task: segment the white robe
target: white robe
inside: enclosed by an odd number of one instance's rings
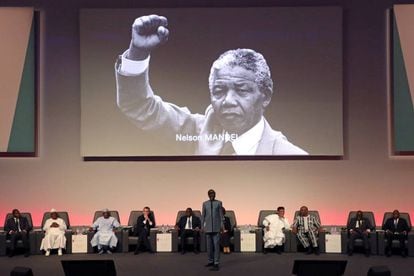
[[[106,219],[102,216],[103,217],[100,217],[93,223],[92,228],[97,230],[91,241],[91,245],[94,247],[98,246],[98,250],[102,248],[102,246],[116,247],[117,245],[118,240],[113,231],[115,227],[116,228],[120,226],[119,222],[113,217],[110,217]]]
[[[289,221],[285,218],[280,218],[277,214],[273,214],[268,216],[264,219],[263,224],[265,227],[269,227],[269,230],[264,229],[264,235],[263,239],[265,244],[264,245],[265,248],[273,248],[276,246],[282,246],[285,241],[285,233],[284,235],[283,229],[287,229],[286,230],[290,229]]]
[[[42,240],[40,248],[40,250],[59,249],[59,248],[64,249],[66,246],[66,242],[65,231],[67,228],[66,224],[64,220],[60,218],[54,219],[51,218],[47,219],[44,225],[43,229],[45,232],[45,236]],[[58,227],[51,227],[52,223],[56,223],[60,226]]]

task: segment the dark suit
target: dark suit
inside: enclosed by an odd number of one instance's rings
[[[153,223],[151,224],[147,221],[144,223],[145,220],[144,215],[139,216],[137,220],[137,223],[134,229],[135,229],[134,234],[138,237],[138,241],[137,246],[135,252],[138,252],[141,247],[143,247],[149,251],[152,252],[153,250],[148,239],[148,238],[150,234],[150,229],[155,227],[155,221],[154,217],[150,214],[148,219]]]
[[[407,233],[411,230],[408,225],[406,220],[402,218],[398,219],[397,225],[395,225],[394,218],[389,218],[386,222],[383,227],[383,230],[387,232],[385,232],[385,236],[387,240],[386,251],[390,251],[392,248],[392,240],[399,240],[401,250],[405,252],[405,242],[407,238]],[[403,232],[407,232],[404,235]]]
[[[221,246],[224,247],[229,247],[230,245],[230,239],[233,234],[231,225],[230,218],[226,216],[224,216],[223,225],[224,230],[227,230],[227,232],[225,232],[221,233]]]
[[[373,230],[373,226],[372,226],[370,221],[367,219],[363,217],[360,221],[359,219],[359,224],[357,227],[357,218],[352,218],[347,226],[349,233],[350,238],[348,244],[348,249],[351,253],[352,252],[354,248],[354,244],[356,239],[362,239],[366,253],[368,254],[370,249],[369,238],[369,234],[366,230]]]
[[[29,223],[26,217],[21,216],[17,222],[14,217],[10,218],[7,220],[5,225],[4,230],[7,234],[7,240],[8,238],[11,242],[10,250],[13,252],[15,250],[16,244],[18,240],[22,240],[25,251],[28,253],[30,249],[29,240],[29,233],[32,228]],[[14,231],[11,234],[10,231]]]
[[[193,241],[194,249],[195,252],[199,251],[198,247],[199,245],[200,235],[200,231],[193,230],[197,228],[200,230],[201,228],[201,221],[199,217],[192,215],[190,221],[191,222],[190,229],[185,229],[187,225],[187,216],[185,215],[181,217],[176,225],[179,229],[179,233],[181,240],[181,248],[182,252],[185,252],[185,243],[186,237],[190,237],[189,236],[193,237]]]

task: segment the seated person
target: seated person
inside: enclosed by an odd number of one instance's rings
[[[292,232],[297,235],[297,237],[307,252],[307,254],[312,254],[313,251],[317,255],[319,255],[318,240],[318,235],[321,226],[319,220],[314,216],[308,213],[308,208],[305,206],[301,206],[299,215],[294,219],[292,227]]]
[[[112,251],[117,247],[118,240],[114,232],[115,232],[116,228],[120,226],[120,223],[114,217],[110,216],[110,213],[108,209],[103,209],[103,216],[99,217],[93,224],[90,230],[97,230],[91,241],[91,245],[98,248],[98,254],[102,254],[105,253],[112,254]]]
[[[181,216],[175,227],[178,231],[181,238],[181,253],[185,255],[186,245],[186,237],[193,237],[193,243],[194,253],[199,254],[199,249],[198,249],[200,241],[200,236],[201,222],[200,217],[194,216],[191,208],[186,208],[185,215]]]
[[[7,220],[5,225],[4,230],[7,234],[6,235],[6,239],[10,240],[11,243],[8,255],[9,257],[13,257],[15,252],[16,245],[18,240],[22,241],[25,252],[24,257],[28,257],[30,254],[29,233],[32,229],[26,217],[22,217],[18,209],[14,209],[12,212],[13,216]]]
[[[223,247],[223,253],[225,254],[229,254],[230,252],[230,239],[233,234],[231,223],[229,217],[225,215],[226,211],[224,207],[222,207],[223,217],[223,230],[220,237],[221,246]]]
[[[40,250],[46,250],[45,256],[50,256],[50,249],[58,249],[58,255],[61,256],[62,254],[62,249],[66,249],[66,240],[65,233],[67,226],[64,220],[58,217],[58,215],[55,209],[51,209],[50,218],[46,220],[46,221],[43,227],[43,231],[45,231],[45,235],[42,240]]]
[[[155,227],[155,220],[152,215],[149,207],[144,207],[142,215],[138,217],[137,222],[134,233],[138,238],[138,242],[134,254],[137,255],[142,248],[142,250],[146,250],[150,253],[153,253],[153,248],[152,250],[151,245],[148,238],[150,234],[150,229]]]
[[[370,255],[370,251],[369,234],[373,228],[370,221],[367,218],[363,217],[363,212],[361,210],[357,211],[357,212],[355,217],[350,220],[347,226],[348,231],[349,235],[348,246],[348,256],[352,256],[354,248],[354,244],[356,239],[362,239],[365,251],[365,255],[368,257]]]
[[[277,213],[266,216],[263,221],[263,225],[265,226],[263,239],[264,243],[264,251],[265,255],[268,251],[268,250],[274,248],[278,254],[281,254],[284,242],[285,242],[285,235],[284,230],[290,229],[290,225],[288,221],[284,216],[285,212],[285,207],[277,207]]]
[[[387,240],[386,249],[386,255],[389,257],[392,253],[392,240],[399,240],[400,244],[401,255],[405,257],[407,256],[405,242],[407,239],[408,232],[412,229],[410,229],[406,220],[402,218],[400,218],[400,214],[398,210],[393,210],[393,217],[388,219],[384,224],[383,229],[385,232],[385,236]]]

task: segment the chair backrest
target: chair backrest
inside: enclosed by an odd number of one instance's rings
[[[128,221],[128,226],[133,226],[134,228],[137,222],[138,217],[142,215],[143,213],[143,211],[141,210],[132,210],[130,213],[130,215]],[[151,209],[150,214],[153,217],[155,225],[156,225],[156,219],[153,211]]]
[[[21,212],[21,217],[25,217],[28,221],[29,226],[32,228],[33,228],[33,223],[31,215],[31,213],[25,212]],[[7,220],[13,217],[13,214],[12,213],[8,213],[6,216],[4,224],[5,227]]]
[[[176,223],[177,224],[181,217],[184,216],[186,211],[185,210],[181,210],[177,212]],[[201,221],[201,211],[199,210],[193,210],[193,216],[197,216]]]
[[[225,216],[229,217],[231,226],[232,231],[236,226],[237,228],[237,222],[235,212],[232,210],[226,210],[226,212]]]
[[[114,217],[121,225],[120,219],[119,212],[114,210],[110,210],[112,211],[109,211],[111,217]],[[103,212],[101,211],[95,211],[94,218],[93,217],[93,222],[95,222],[99,217],[103,216]]]
[[[260,210],[258,218],[257,226],[262,228],[264,227],[263,222],[265,218],[269,215],[274,214],[278,213],[277,212],[276,210]]]
[[[322,225],[322,223],[320,217],[319,212],[315,210],[310,210],[309,209],[308,214],[315,216],[317,220],[318,220],[321,225]],[[299,217],[300,212],[301,211],[297,210],[294,215],[294,219],[293,217],[294,221],[298,215]]]
[[[409,228],[411,229],[412,226],[409,213],[401,212],[400,213],[400,218],[402,218],[406,220]],[[393,213],[391,212],[385,212],[384,215],[382,225],[383,227],[388,219],[393,217]]]
[[[70,229],[70,224],[68,212],[64,211],[55,212],[58,214],[58,217],[64,220],[68,229]],[[51,216],[51,212],[45,212],[42,219],[41,227],[43,230],[43,227],[47,219],[49,219]]]
[[[374,214],[372,211],[362,211],[363,213],[363,217],[369,220],[373,228],[375,229],[376,227],[375,219]],[[347,225],[349,224],[351,219],[356,217],[357,211],[350,211],[348,216]]]

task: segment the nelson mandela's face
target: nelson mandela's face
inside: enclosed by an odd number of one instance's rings
[[[259,122],[263,114],[265,107],[270,103],[270,98],[260,91],[259,87],[255,81],[255,74],[251,71],[239,66],[232,67],[227,65],[215,71],[213,83],[211,89],[211,103],[217,119],[223,128],[230,133],[235,133],[240,135],[247,131]]]

